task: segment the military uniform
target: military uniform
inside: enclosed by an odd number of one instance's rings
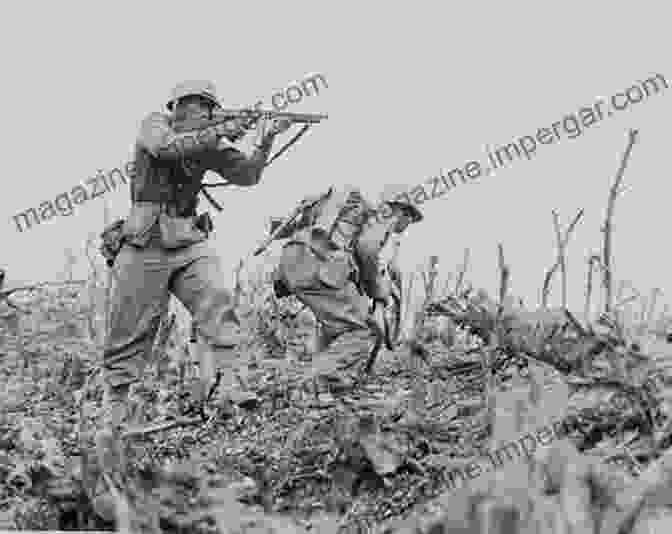
[[[219,107],[213,84],[202,81],[189,81],[176,86],[167,107],[171,111],[181,98],[198,97],[199,105],[187,102],[173,114],[152,113],[143,120],[135,145],[135,173],[131,182],[131,210],[123,224],[116,223],[104,233],[101,251],[115,271],[116,282],[111,295],[110,329],[104,347],[102,372],[105,385],[103,425],[95,440],[100,469],[112,475],[124,470],[118,433],[126,413],[126,401],[130,385],[141,378],[161,319],[167,310],[171,293],[191,312],[200,368],[200,401],[215,378],[215,366],[221,370],[221,391],[227,398],[235,385],[236,349],[244,337],[235,310],[233,295],[225,285],[226,275],[214,250],[206,243],[212,227],[196,211],[205,171],[215,171],[237,186],[250,187],[258,183],[269,155],[274,136],[285,128],[275,125],[273,131],[265,131],[266,119],[261,120],[254,152],[249,157],[239,151],[229,139],[231,131],[234,138],[244,133],[240,127],[214,126],[189,133],[178,133],[177,119],[198,120],[204,110]],[[111,496],[104,492],[92,500],[98,513],[109,519]]]
[[[125,403],[130,385],[141,378],[161,318],[166,312],[170,295],[174,295],[191,312],[196,336],[202,382],[201,394],[214,378],[216,364],[222,369],[223,390],[234,386],[235,350],[243,338],[232,295],[224,283],[227,277],[214,250],[207,242],[210,228],[200,224],[196,212],[201,182],[206,171],[210,170],[226,177],[229,182],[242,187],[250,187],[258,183],[272,143],[272,135],[264,137],[250,158],[241,152],[221,134],[197,136],[197,142],[184,142],[187,135],[176,133],[174,116],[153,112],[142,122],[135,146],[135,174],[131,182],[131,209],[121,228],[123,246],[116,257],[114,266],[116,283],[111,296],[111,322],[103,353],[104,403],[104,428],[108,431],[117,430],[125,414]],[[176,88],[177,97],[196,95],[216,101],[213,86],[199,82],[188,82]],[[172,109],[173,99],[167,107]]]
[[[274,274],[277,295],[293,295],[311,309],[322,326],[323,341],[322,348],[314,360],[319,373],[331,378],[336,378],[335,372],[350,368],[357,362],[364,361],[374,339],[375,322],[370,313],[368,296],[385,300],[386,295],[379,293],[379,253],[387,243],[393,231],[395,218],[381,219],[377,217],[377,211],[356,188],[348,188],[338,191],[332,189],[319,200],[311,199],[303,200],[308,207],[298,221],[286,227],[276,238],[286,239],[278,266]]]

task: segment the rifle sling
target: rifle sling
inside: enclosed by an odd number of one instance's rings
[[[202,183],[201,190],[203,194],[210,203],[216,210],[220,212],[224,210],[223,209],[222,207],[206,189],[207,185]],[[224,184],[215,184],[218,185],[226,185]]]
[[[301,129],[295,136],[291,139],[277,152],[273,156],[266,164],[265,167],[267,167],[276,159],[292,146],[294,144],[307,132],[310,127],[310,124],[305,124]]]
[[[307,132],[310,127],[310,124],[305,124],[295,136],[291,139],[277,152],[273,156],[263,167],[266,168],[281,155],[293,145]],[[229,185],[229,181],[225,180],[218,183],[201,183],[200,190],[213,207],[220,212],[224,210],[222,207],[212,196],[207,190],[206,188],[213,187],[219,187]]]

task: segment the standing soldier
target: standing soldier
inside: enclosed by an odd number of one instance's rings
[[[117,281],[111,299],[111,323],[103,354],[104,404],[103,427],[96,439],[99,462],[103,470],[112,470],[119,461],[118,440],[130,385],[141,379],[161,317],[166,311],[171,293],[182,302],[192,315],[197,340],[195,344],[200,366],[200,383],[196,401],[203,403],[206,392],[214,381],[216,364],[221,365],[224,399],[234,386],[235,351],[243,337],[234,309],[232,295],[224,283],[226,275],[214,250],[206,243],[212,227],[207,213],[197,217],[196,209],[203,176],[207,170],[217,172],[233,184],[244,187],[254,186],[259,182],[276,135],[288,129],[291,123],[286,120],[271,122],[262,118],[258,125],[254,151],[247,157],[233,144],[244,136],[247,125],[242,121],[234,120],[188,133],[178,133],[180,121],[208,120],[215,109],[220,107],[213,84],[206,81],[187,81],[176,86],[167,105],[170,114],[151,113],[142,121],[135,147],[135,174],[131,183],[131,209],[127,218],[116,226],[117,234],[109,239],[118,246],[112,246],[103,238],[108,265],[114,261]]]
[[[352,387],[353,379],[344,375],[343,370],[358,361],[366,361],[377,326],[369,311],[369,301],[364,292],[370,297],[387,303],[390,296],[379,278],[379,254],[393,234],[401,234],[412,223],[421,221],[423,217],[416,206],[399,197],[388,196],[378,210],[366,201],[358,189],[349,187],[337,192],[333,188],[321,196],[304,200],[305,209],[297,220],[283,229],[278,229],[279,219],[271,220],[271,231],[278,231],[277,239],[288,239],[283,248],[279,264],[274,274],[276,292],[279,297],[293,295],[311,309],[321,324],[321,349],[315,359],[319,382],[340,382],[339,389]]]

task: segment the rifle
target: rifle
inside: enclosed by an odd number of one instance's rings
[[[264,252],[273,241],[288,227],[297,220],[300,215],[306,210],[315,206],[332,193],[333,188],[331,188],[325,193],[316,198],[302,201],[271,233],[257,248],[254,252],[254,256],[257,256]]]
[[[177,133],[184,133],[198,131],[234,120],[242,120],[243,131],[235,128],[229,134],[225,134],[226,138],[235,143],[244,135],[244,130],[253,128],[263,117],[272,119],[283,118],[298,124],[304,124],[303,128],[265,163],[266,168],[301,138],[312,124],[316,124],[327,118],[327,114],[312,114],[284,112],[247,108],[242,109],[214,109],[209,119],[190,119],[182,120],[174,124],[174,128]],[[214,184],[206,183],[202,184],[201,190],[207,199],[218,211],[222,211],[221,207],[205,188],[231,185],[228,181]],[[264,249],[270,243],[271,239],[265,244]],[[261,251],[254,254],[259,255]]]
[[[282,112],[258,109],[245,108],[241,109],[214,109],[210,119],[206,119],[184,120],[179,122],[179,132],[186,132],[198,130],[235,120],[240,120],[244,123],[244,127],[248,129],[253,128],[263,118],[271,120],[278,119],[285,119],[297,124],[317,124],[328,118],[328,114],[316,114],[302,113]]]
[[[291,224],[294,222],[303,211],[302,206],[297,206],[283,222],[257,247],[252,255],[257,256],[264,252],[268,247],[276,238],[280,234]]]

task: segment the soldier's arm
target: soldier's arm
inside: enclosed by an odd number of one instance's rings
[[[392,234],[393,222],[388,220],[380,221],[372,218],[362,232],[355,246],[355,251],[358,261],[363,284],[367,293],[370,297],[385,300],[389,294],[389,281],[386,276],[381,275],[382,269],[382,260],[381,255],[389,241]]]
[[[203,156],[217,147],[220,137],[213,126],[202,130],[193,132],[177,133],[172,127],[167,116],[160,113],[152,113],[142,121],[138,138],[137,144],[159,159],[166,160],[178,160],[182,158],[189,158]]]
[[[377,262],[381,253],[388,241],[392,233],[393,221],[379,221],[372,218],[369,223],[364,228],[357,242],[356,247],[357,253],[368,261]]]
[[[222,138],[217,149],[209,151],[203,160],[207,169],[218,173],[228,181],[235,185],[246,187],[256,185],[260,180],[270,152],[274,137],[270,136],[263,140],[254,150],[249,157],[235,147],[233,143],[229,142],[226,138]]]

